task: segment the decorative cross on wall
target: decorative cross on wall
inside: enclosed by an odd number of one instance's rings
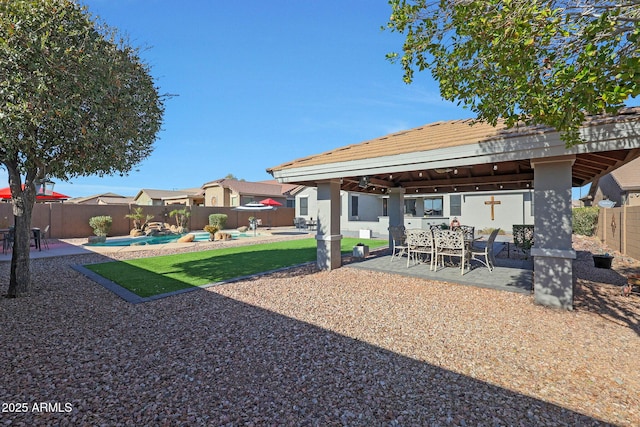
[[[501,204],[501,201],[498,201],[494,199],[494,196],[491,196],[491,198],[489,201],[485,201],[484,204],[486,205],[490,205],[491,209],[491,220],[493,221],[495,218],[494,206],[497,205]]]

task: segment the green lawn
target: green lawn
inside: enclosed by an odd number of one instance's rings
[[[234,247],[204,251],[87,265],[85,267],[127,289],[141,297],[148,297],[191,287],[195,287],[217,282],[300,264],[316,260],[316,240],[312,238]],[[342,253],[351,253],[353,246],[362,240],[354,238],[343,238],[341,242]],[[389,245],[387,240],[367,240],[366,244],[372,249]]]

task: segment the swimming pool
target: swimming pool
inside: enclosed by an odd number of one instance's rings
[[[186,234],[180,235],[152,236],[108,238],[105,242],[98,243],[84,244],[88,246],[131,246],[154,245],[178,242],[179,238]],[[198,242],[209,241],[209,232],[197,232],[185,233],[195,235],[194,241]],[[249,237],[253,237],[253,234],[241,233],[235,232],[237,233],[230,233],[234,239]]]

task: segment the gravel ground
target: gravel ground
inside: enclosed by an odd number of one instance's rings
[[[624,273],[640,271],[638,261],[617,255],[612,270],[595,269],[587,253],[603,250],[594,239],[576,238],[576,310],[568,311],[551,310],[534,304],[532,296],[344,268],[328,272],[305,267],[137,305],[130,305],[69,267],[106,259],[96,254],[33,260],[33,296],[20,299],[0,299],[0,364],[2,368],[0,425],[37,426],[121,426],[260,425],[437,426],[537,426],[640,425],[640,374],[634,358],[640,354],[640,295],[620,296]],[[8,262],[0,264],[0,286],[6,290],[9,273]],[[127,252],[113,258],[135,257],[142,253]]]

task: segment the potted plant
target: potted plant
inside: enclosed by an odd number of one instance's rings
[[[598,268],[610,269],[612,265],[613,256],[607,253],[603,254],[593,254],[594,265],[597,269]]]
[[[369,254],[369,246],[366,245],[360,242],[354,246],[353,251],[353,257],[362,259],[366,258]]]

